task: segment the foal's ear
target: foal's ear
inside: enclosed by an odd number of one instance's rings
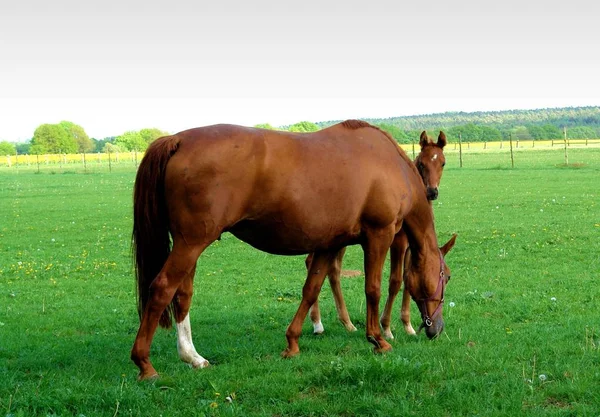
[[[447,143],[447,141],[445,133],[442,131],[440,131],[440,133],[438,137],[437,145],[438,147],[443,149],[444,147]]]
[[[440,249],[441,252],[443,256],[447,256],[445,255],[452,249],[455,244],[456,238],[457,238],[457,234],[453,234],[453,235],[448,242],[443,245]]]
[[[422,149],[423,148],[429,143],[429,138],[425,130],[421,133],[420,137],[420,141],[419,143]]]

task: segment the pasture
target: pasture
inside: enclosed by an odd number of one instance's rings
[[[54,170],[36,174],[34,170],[0,170],[0,416],[256,416],[527,415],[532,416],[597,415],[600,408],[600,191],[600,149],[594,148],[569,149],[569,166],[565,166],[562,149],[517,150],[513,170],[507,152],[465,152],[461,170],[456,152],[449,151],[439,199],[434,204],[439,242],[458,232],[457,244],[446,260],[452,271],[444,311],[446,331],[436,340],[404,335],[399,317],[400,299],[395,306],[393,352],[376,357],[365,337],[365,301],[361,276],[341,280],[348,308],[358,332],[348,334],[338,322],[327,281],[320,296],[325,334],[316,337],[307,318],[300,341],[301,355],[285,361],[279,355],[286,345],[285,331],[298,306],[305,272],[303,257],[279,257],[260,252],[226,234],[199,258],[191,317],[195,346],[214,366],[193,371],[177,359],[175,330],[158,330],[153,343],[152,360],[161,376],[157,381],[137,383],[137,368],[128,358],[138,325],[130,248],[133,166],[113,171]],[[363,270],[360,248],[349,247],[343,268]],[[413,302],[413,325],[418,325],[419,314]],[[387,283],[386,269],[381,304],[383,308]]]

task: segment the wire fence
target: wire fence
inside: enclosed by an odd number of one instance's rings
[[[60,173],[69,172],[106,172],[130,170],[135,169],[144,154],[140,152],[112,152],[110,153],[69,154],[19,155],[6,155],[0,156],[0,172],[17,172],[24,171]],[[565,160],[568,164],[568,149],[589,147],[600,148],[600,139],[534,140],[516,140],[511,141],[477,142],[451,142],[444,149],[444,153],[452,155],[457,153],[462,167],[462,155],[472,153],[491,153],[510,152],[513,168],[514,166],[513,151],[528,150],[564,150]],[[420,150],[418,143],[400,145],[413,159]]]

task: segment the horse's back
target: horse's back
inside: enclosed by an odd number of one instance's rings
[[[223,231],[230,231],[243,240],[265,251],[277,253],[304,253],[323,247],[353,243],[360,234],[362,221],[389,223],[395,221],[409,186],[405,178],[406,172],[396,147],[384,133],[367,125],[346,126],[342,124],[310,134],[299,134],[227,125],[217,125],[194,129],[177,134],[180,146],[168,164],[165,186],[172,227],[187,234],[186,239],[213,239]]]

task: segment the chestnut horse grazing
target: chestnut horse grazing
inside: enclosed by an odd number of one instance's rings
[[[414,162],[426,188],[428,201],[438,199],[438,190],[445,163],[445,157],[442,150],[448,142],[444,133],[440,131],[437,142],[433,142],[428,136],[425,130],[420,134],[420,152]],[[402,275],[401,270],[408,244],[405,234],[402,230],[395,238],[391,248],[393,256],[397,258],[398,265],[400,269],[392,268],[389,283],[388,298],[380,320],[386,339],[394,339],[390,326],[393,303],[402,285]],[[348,331],[357,331],[349,316],[343,296],[340,283],[341,265],[346,249],[342,249],[334,260],[328,267],[327,275],[332,291],[339,320]],[[403,294],[403,300],[401,312],[401,318],[406,332],[412,335],[416,334],[410,322],[410,295],[405,287]],[[311,306],[310,317],[313,324],[313,333],[318,334],[323,333],[324,329],[321,319],[318,300]],[[306,259],[306,265],[308,270],[312,261],[312,253]]]
[[[442,303],[444,290],[449,272],[437,243],[432,212],[421,177],[414,165],[388,134],[362,121],[349,120],[317,132],[303,134],[273,131],[229,125],[217,125],[189,130],[158,139],[150,145],[139,167],[135,182],[133,239],[138,287],[138,306],[141,322],[130,356],[140,370],[140,380],[158,375],[149,359],[150,346],[158,324],[168,328],[174,315],[178,335],[178,350],[181,359],[195,367],[208,367],[208,361],[198,354],[192,342],[189,314],[197,259],[205,249],[227,231],[256,248],[269,253],[284,255],[315,253],[303,289],[300,305],[286,332],[287,346],[281,356],[290,357],[299,353],[298,341],[304,319],[317,298],[329,265],[343,247],[359,243],[364,250],[365,286],[367,311],[366,336],[379,353],[392,348],[381,335],[378,321],[381,275],[386,254],[396,235],[403,226],[411,249],[410,261],[406,261],[405,276],[406,286],[413,298],[418,300],[422,316],[429,322],[428,334],[437,334],[443,330]]]

